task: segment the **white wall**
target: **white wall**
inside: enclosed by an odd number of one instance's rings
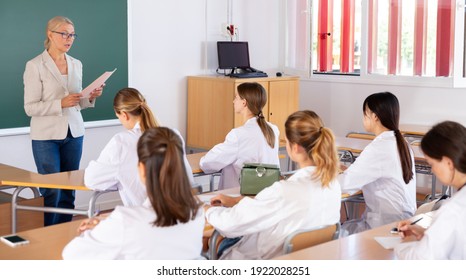
[[[459,122],[466,126],[466,110],[463,108],[466,103],[466,89],[456,89],[442,88],[387,85],[343,83],[337,82],[320,82],[309,80],[302,80],[300,84],[300,109],[308,109],[315,110],[323,119],[326,125],[332,128],[338,136],[343,136],[350,131],[364,131],[362,123],[362,104],[365,98],[372,93],[384,91],[390,91],[398,97],[401,109],[400,123],[411,124],[431,125],[444,120],[451,120]]]

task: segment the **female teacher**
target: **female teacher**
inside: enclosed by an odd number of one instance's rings
[[[74,29],[74,25],[70,19],[61,16],[57,16],[49,20],[46,28],[45,51],[33,59],[27,62],[24,74],[24,106],[26,114],[31,117],[30,130],[34,160],[39,174],[45,174],[75,170],[79,169],[83,143],[84,125],[80,110],[89,107],[94,107],[95,99],[102,94],[102,87],[94,90],[88,98],[81,98],[82,82],[82,65],[80,61],[67,54],[77,36]],[[44,198],[44,205],[48,207],[55,207],[73,209],[74,205],[75,195],[73,190],[49,189],[41,188],[40,192]],[[73,215],[45,213],[44,220],[45,226],[70,221]]]

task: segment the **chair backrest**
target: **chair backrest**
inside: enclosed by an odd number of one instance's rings
[[[340,223],[338,222],[335,224],[327,225],[304,230],[299,230],[292,233],[285,239],[283,250],[285,255],[286,254],[313,246],[333,240],[338,238],[340,230]]]
[[[375,135],[367,133],[359,132],[349,132],[346,136],[346,137],[351,138],[364,139],[369,140],[373,140],[375,137]]]

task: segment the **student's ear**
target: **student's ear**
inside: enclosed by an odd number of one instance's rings
[[[304,150],[304,148],[296,143],[290,143],[291,150],[296,154]]]
[[[122,114],[124,118],[124,120],[128,121],[130,117],[128,113],[123,111]]]
[[[449,170],[451,170],[455,169],[454,163],[453,162],[449,157],[443,156],[441,160],[442,161],[446,164]]]
[[[146,174],[145,165],[141,162],[139,162],[138,165],[138,169],[141,182],[145,185],[146,183]]]
[[[370,112],[371,117],[374,121],[379,122],[379,118],[378,117],[374,112]]]

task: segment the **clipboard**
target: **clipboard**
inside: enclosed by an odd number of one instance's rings
[[[94,89],[98,88],[103,85],[108,78],[118,69],[116,68],[112,71],[107,71],[103,73],[103,74],[90,84],[84,89],[83,89],[81,93],[82,97],[80,98],[89,98],[90,94]]]

